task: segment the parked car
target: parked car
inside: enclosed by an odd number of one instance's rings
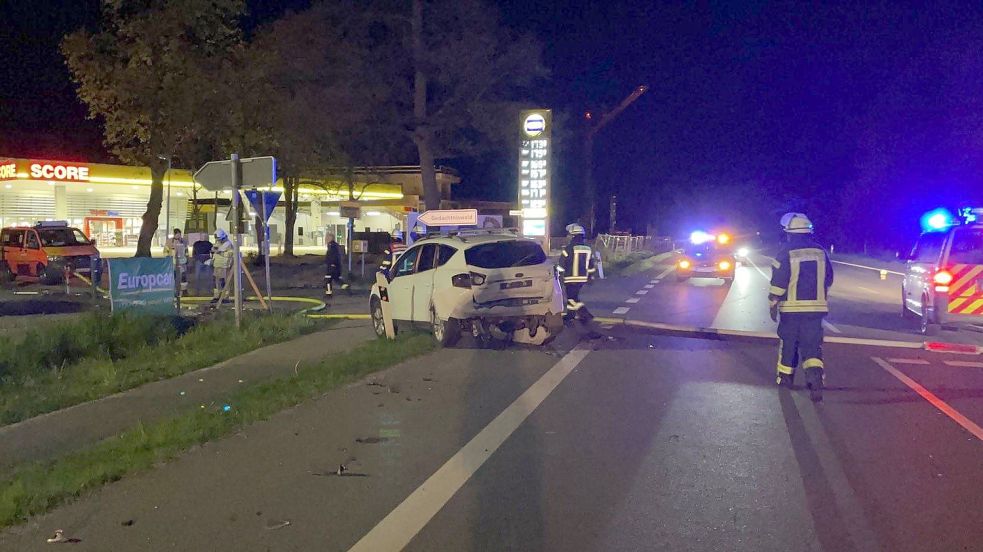
[[[88,273],[92,270],[97,281],[101,275],[101,261],[99,251],[83,232],[77,228],[69,227],[65,221],[44,221],[33,227],[11,227],[0,229],[0,274],[7,282],[19,277],[37,278],[42,284],[56,284],[63,281],[65,270]]]
[[[394,325],[428,324],[436,341],[445,346],[454,345],[464,332],[484,340],[518,338],[536,343],[549,342],[562,330],[564,302],[556,268],[538,243],[502,229],[463,231],[454,234],[423,237],[403,253],[386,273],[387,286],[373,285],[370,296],[370,309],[376,334],[385,335],[381,301],[388,301]]]

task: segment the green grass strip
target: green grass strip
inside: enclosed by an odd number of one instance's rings
[[[242,329],[236,330],[231,316],[199,324],[183,335],[177,336],[168,321],[142,317],[94,316],[73,323],[57,325],[46,332],[37,332],[21,343],[0,339],[0,356],[11,368],[5,375],[0,361],[0,425],[5,425],[133,388],[148,382],[169,378],[206,367],[264,346],[286,341],[328,326],[299,316],[280,315],[245,316]],[[57,361],[45,360],[41,355],[52,357]]]
[[[228,435],[254,422],[267,419],[274,414],[367,374],[432,351],[435,345],[429,335],[410,334],[401,336],[396,341],[374,340],[345,353],[325,359],[319,364],[301,369],[296,376],[250,385],[230,394],[226,402],[230,408],[227,412],[220,405],[190,412],[150,424],[139,424],[126,432],[82,450],[48,461],[31,463],[15,468],[10,476],[0,481],[0,528],[26,521],[28,517],[44,513],[65,502],[102,485],[176,457],[191,447]]]

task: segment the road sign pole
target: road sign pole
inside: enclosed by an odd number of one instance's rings
[[[265,263],[266,290],[267,296],[268,308],[271,313],[273,312],[272,300],[270,270],[270,258],[271,249],[270,245],[269,216],[267,212],[266,192],[261,190],[260,195],[262,205],[263,227],[263,244],[260,246],[266,248],[263,252]]]
[[[234,235],[233,244],[235,261],[234,290],[234,301],[235,321],[237,329],[241,327],[242,307],[242,268],[240,241],[241,237],[239,223],[241,216],[241,204],[239,195],[242,182],[242,178],[241,167],[238,154],[231,154],[231,164],[233,188],[233,201],[234,215],[232,223],[234,227],[233,231]]]

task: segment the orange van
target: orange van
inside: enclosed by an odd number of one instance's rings
[[[7,281],[11,281],[18,277],[36,278],[45,284],[56,284],[62,281],[66,266],[71,272],[87,273],[94,272],[97,279],[101,276],[101,261],[99,251],[80,229],[69,227],[65,221],[44,221],[32,227],[11,227],[0,229],[0,276]]]

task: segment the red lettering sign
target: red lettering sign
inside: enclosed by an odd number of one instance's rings
[[[89,181],[89,168],[82,166],[65,165],[57,164],[45,164],[35,163],[30,166],[30,174],[32,179],[71,181]]]
[[[0,180],[16,179],[17,175],[16,164],[8,162],[0,162]]]

